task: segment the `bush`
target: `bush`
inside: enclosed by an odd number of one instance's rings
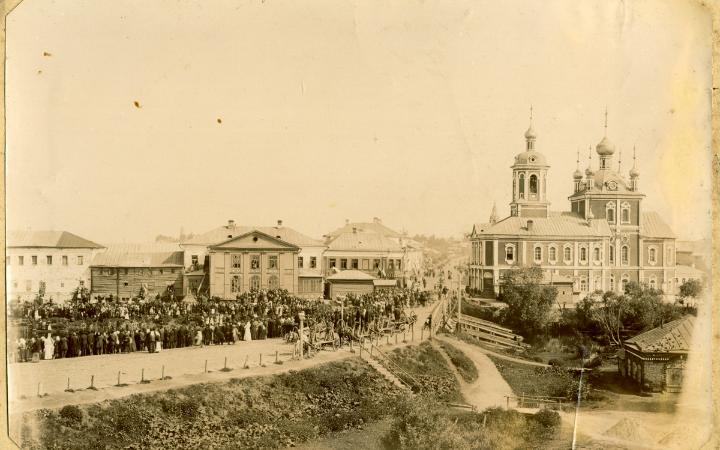
[[[559,426],[561,423],[561,418],[559,412],[548,409],[542,409],[533,415],[533,419],[543,426],[545,427],[552,428]]]
[[[62,407],[60,411],[59,410],[60,417],[70,422],[78,423],[82,422],[83,416],[82,410],[76,405],[67,405]]]
[[[474,382],[478,377],[478,373],[477,368],[472,360],[466,356],[463,352],[450,344],[444,342],[440,342],[440,345],[449,356],[453,364],[457,369],[463,380],[469,383]]]
[[[562,367],[564,366],[564,362],[558,359],[553,358],[548,361],[548,365],[555,367]]]

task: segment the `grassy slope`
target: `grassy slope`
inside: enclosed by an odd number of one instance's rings
[[[457,369],[463,380],[469,383],[474,382],[478,377],[478,371],[473,361],[469,358],[460,350],[448,343],[440,341],[440,345],[450,358],[453,364]]]
[[[26,415],[22,434],[23,448],[93,449],[104,448],[278,448],[313,439],[331,432],[353,428],[385,417],[392,412],[393,400],[398,394],[394,387],[359,358],[323,365],[302,371],[266,377],[233,379],[226,383],[200,384],[180,389],[150,394],[140,394],[121,399],[80,406],[81,420],[62,417],[58,411],[44,410]]]

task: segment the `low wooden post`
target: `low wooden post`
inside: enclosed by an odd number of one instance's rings
[[[244,366],[243,368],[245,369],[249,369],[248,361],[249,357],[249,355],[246,355],[246,357],[245,361]]]
[[[279,364],[279,357],[278,359],[279,354],[278,350],[276,350],[275,355],[275,364]]]
[[[414,322],[411,326],[411,341],[414,341]]]
[[[424,338],[424,325],[421,329],[421,336],[420,340],[422,341]]]
[[[94,384],[94,375],[91,375],[91,378],[90,389],[94,390],[95,389]]]
[[[386,335],[386,345],[389,345],[390,344],[389,339],[389,335]]]
[[[227,369],[227,358],[225,355],[224,360],[224,369]]]
[[[407,343],[406,337],[406,333],[407,332],[403,331],[403,341],[401,342],[406,343]]]
[[[141,383],[145,381],[144,376],[144,368],[142,368],[141,371]]]
[[[68,377],[67,380],[67,389],[65,390],[69,391],[70,389],[70,377]]]
[[[117,385],[118,387],[120,384],[121,375],[121,371],[118,371],[117,380],[118,378]]]
[[[506,397],[506,409],[509,409],[509,398],[511,397],[507,396]]]
[[[260,353],[259,358],[259,366],[262,367],[266,367],[263,365],[262,358],[262,353]]]
[[[204,373],[207,373],[207,360],[206,358],[204,365]]]
[[[40,397],[41,397],[41,382],[38,382],[37,392],[37,396]]]

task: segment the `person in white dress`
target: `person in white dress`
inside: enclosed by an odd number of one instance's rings
[[[50,333],[49,332],[46,338],[44,338],[44,359],[47,360],[53,359],[54,351],[54,341]]]
[[[250,341],[252,340],[251,333],[251,322],[248,320],[245,325],[244,338],[245,341]]]

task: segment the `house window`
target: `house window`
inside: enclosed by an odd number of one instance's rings
[[[657,288],[657,283],[655,277],[651,277],[649,281],[649,287],[654,290]]]
[[[623,203],[621,206],[621,220],[623,224],[629,224],[630,222],[630,205],[627,203]]]
[[[310,257],[310,267],[311,269],[315,269],[317,266],[317,259],[315,256],[311,256],[313,257]]]
[[[257,275],[255,275],[251,277],[251,289],[254,290],[259,290],[260,288],[260,277]]]
[[[234,293],[240,292],[240,277],[238,276],[233,276],[231,282],[231,292]]]
[[[340,260],[340,269],[342,270],[346,270],[347,268],[347,259],[344,259],[344,258]]]
[[[63,266],[67,266],[68,264],[68,257],[65,255],[63,255],[62,258],[62,264]]]
[[[232,255],[232,267],[237,269],[241,268],[241,263],[242,255]]]
[[[46,258],[46,264],[48,265],[52,265],[53,261],[53,259],[51,255],[47,255]]]
[[[197,266],[198,264],[198,255],[191,255],[191,265]]]
[[[623,265],[628,265],[629,263],[629,247],[625,245],[621,247],[621,261]]]
[[[587,262],[587,248],[583,247],[581,247],[580,250],[580,258],[581,262]]]
[[[557,250],[555,246],[551,246],[548,250],[549,259],[551,262],[555,262],[557,259]]]
[[[278,289],[278,277],[273,275],[268,278],[268,285],[269,289]]]
[[[270,255],[268,259],[268,268],[271,269],[277,269],[278,267],[278,257],[275,255]]]
[[[621,282],[621,286],[624,293],[626,289],[629,282],[629,278],[627,274],[623,274]]]
[[[365,270],[369,270],[369,260],[367,259],[363,259],[362,262],[362,269]]]
[[[610,264],[614,264],[615,260],[615,252],[614,247],[612,244],[609,248],[609,260]]]
[[[399,259],[397,260],[396,261],[396,269],[399,270],[401,269],[401,260]]]
[[[580,291],[583,292],[587,291],[587,280],[583,279],[581,279],[580,282]]]
[[[298,257],[298,268],[301,268],[301,270],[304,266],[304,261],[303,257]]]
[[[373,268],[375,269],[379,269],[381,264],[381,260],[379,259],[374,259],[373,262]]]
[[[25,282],[26,286],[25,285],[27,293],[28,292],[32,291],[32,281],[30,280],[28,280]]]
[[[609,281],[609,290],[611,291],[615,291],[615,279],[614,275],[611,275]]]
[[[335,268],[336,266],[336,260],[335,258],[331,258],[330,260],[329,258],[329,267],[331,268]]]
[[[352,269],[358,269],[359,267],[359,260],[357,259],[351,259]]]
[[[33,265],[37,265],[37,256],[33,255],[31,258],[32,264]]]
[[[162,274],[160,275],[164,274],[164,269],[160,268],[162,269],[159,269],[159,274]]]
[[[654,248],[650,248],[648,252],[648,260],[650,264],[655,264],[657,261],[657,250]]]
[[[568,262],[571,261],[571,250],[570,246],[565,246],[563,250],[564,252],[564,261]]]
[[[534,248],[534,258],[535,262],[541,262],[542,260],[542,248],[538,246]]]
[[[513,245],[506,245],[505,249],[506,257],[506,262],[511,265],[514,261],[514,251],[515,249]]]
[[[613,202],[608,202],[606,205],[606,213],[607,221],[610,223],[615,223],[616,220],[615,215],[615,203]]]
[[[595,262],[599,262],[600,260],[600,249],[598,248],[594,248],[593,251],[593,258]]]
[[[18,256],[18,263],[20,266],[24,265],[24,256]]]
[[[77,256],[77,265],[83,265],[84,263],[83,256]]]
[[[260,255],[251,255],[251,270],[259,270],[260,268]]]
[[[394,268],[394,260],[390,259],[388,261],[388,266],[390,270],[393,270]]]

